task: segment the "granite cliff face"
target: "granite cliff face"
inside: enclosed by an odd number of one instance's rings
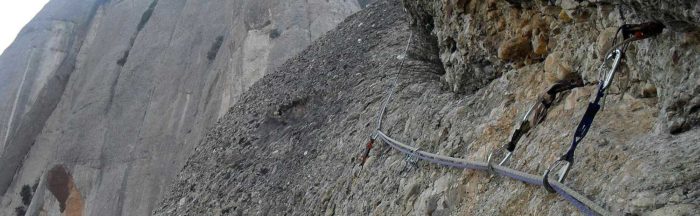
[[[22,31],[16,40],[0,57],[0,215],[13,215],[26,211],[30,215],[132,215],[149,215],[169,184],[205,131],[239,99],[239,95],[260,78],[306,47],[349,15],[361,9],[368,1],[342,0],[215,0],[211,1],[161,0],[52,0]]]
[[[614,214],[647,215],[696,215],[700,213],[700,145],[699,109],[700,105],[700,43],[698,35],[700,4],[696,1],[494,1],[438,0],[385,0],[353,15],[304,51],[252,86],[197,146],[165,198],[155,211],[156,215],[309,215],[578,215],[578,210],[563,199],[540,188],[486,173],[451,169],[419,161],[415,163],[385,144],[376,144],[363,167],[357,161],[375,127],[376,117],[393,76],[400,72],[395,97],[389,104],[382,129],[393,137],[423,150],[449,156],[484,161],[491,150],[506,144],[515,123],[543,91],[560,78],[582,79],[584,87],[565,92],[551,107],[545,120],[522,138],[508,167],[539,175],[565,151],[596,87],[599,68],[605,51],[609,48],[616,29],[622,24],[619,6],[628,24],[658,20],[667,27],[659,36],[631,43],[619,74],[615,78],[602,112],[598,114],[587,136],[576,152],[576,161],[566,183]],[[411,33],[414,37],[406,56],[401,55]],[[407,58],[403,70],[399,67],[401,57]]]

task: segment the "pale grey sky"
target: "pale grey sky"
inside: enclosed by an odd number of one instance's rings
[[[12,43],[19,32],[43,7],[49,0],[0,0],[0,54]]]

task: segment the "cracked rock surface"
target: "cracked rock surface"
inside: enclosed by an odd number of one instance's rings
[[[483,161],[491,150],[507,142],[514,124],[543,91],[560,77],[581,77],[587,85],[562,94],[549,110],[547,118],[522,138],[508,167],[539,175],[565,151],[572,139],[573,132],[596,88],[597,69],[601,63],[599,51],[611,35],[600,33],[617,26],[617,16],[599,12],[610,5],[557,0],[555,6],[538,5],[539,0],[516,6],[503,1],[405,1],[406,14],[398,0],[385,0],[353,15],[304,51],[252,86],[197,146],[154,214],[159,215],[426,215],[580,215],[573,205],[541,188],[486,173],[451,169],[423,162],[411,163],[404,155],[384,144],[376,143],[363,167],[357,162],[376,124],[375,119],[392,78],[399,70],[401,54],[410,34],[414,34],[393,100],[389,104],[382,129],[394,138],[432,153]],[[657,37],[634,43],[628,51],[622,73],[616,77],[603,111],[598,114],[588,135],[576,151],[576,162],[565,183],[610,211],[621,214],[644,215],[697,215],[700,203],[700,145],[700,129],[697,125],[697,99],[700,86],[697,32],[669,28]],[[690,25],[697,25],[693,7],[677,15]],[[647,11],[640,9],[628,18],[628,22],[646,22]],[[531,43],[521,46],[518,37],[525,37]],[[498,55],[512,48],[517,48],[515,53]]]

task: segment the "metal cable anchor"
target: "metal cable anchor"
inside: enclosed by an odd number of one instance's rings
[[[622,50],[618,48],[614,50],[606,56],[606,61],[614,58],[612,66],[609,72],[605,75],[601,81],[600,90],[604,90],[603,91],[607,90],[612,82],[614,76],[617,71],[617,69],[619,66],[623,55],[622,54]]]
[[[543,185],[547,191],[554,193],[556,192],[553,187],[549,184],[549,176],[552,170],[558,166],[558,165],[563,164],[563,168],[558,171],[559,178],[557,180],[558,182],[563,183],[565,179],[568,174],[573,163],[573,161],[568,161],[562,157],[550,166],[545,172],[543,178]]]
[[[558,171],[559,177],[556,181],[563,183],[574,162],[574,153],[577,146],[587,134],[592,124],[594,118],[600,109],[601,108],[600,101],[605,95],[606,90],[610,87],[614,76],[620,64],[622,57],[622,50],[618,48],[612,51],[606,58],[606,61],[614,58],[612,67],[604,76],[600,76],[598,91],[593,102],[590,102],[585,113],[575,131],[573,141],[566,153],[559,159],[552,164],[545,172],[543,178],[543,185],[549,192],[556,192],[549,183],[549,175],[554,169],[560,165],[564,166]]]
[[[512,134],[511,139],[506,145],[501,148],[495,149],[488,155],[487,160],[488,167],[490,171],[494,172],[494,163],[493,159],[497,156],[503,155],[504,152],[508,152],[503,157],[497,165],[502,166],[506,161],[510,159],[519,140],[530,128],[529,123],[530,125],[529,119],[533,111],[536,107],[538,103],[534,103],[536,104],[531,105],[525,115],[521,118],[520,122],[516,125],[515,129]]]
[[[403,169],[404,171],[408,170],[409,171],[413,169],[417,168],[419,159],[416,155],[416,151],[419,151],[419,148],[414,148],[416,149],[411,150],[410,149],[411,153],[405,155],[404,159],[406,162],[406,163]]]

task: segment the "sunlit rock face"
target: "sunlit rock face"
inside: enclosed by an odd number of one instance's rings
[[[224,0],[202,1],[172,0],[52,0],[22,31],[15,42],[0,57],[0,196],[0,215],[13,215],[21,208],[32,214],[62,215],[59,201],[45,188],[50,168],[60,164],[72,178],[71,189],[78,191],[80,205],[67,205],[66,209],[86,215],[148,215],[194,147],[201,140],[203,132],[228,110],[253,83],[302,50],[349,15],[366,6],[367,1],[345,0],[294,0],[288,1],[266,0]],[[24,204],[19,193],[25,185],[35,186],[31,204]]]

